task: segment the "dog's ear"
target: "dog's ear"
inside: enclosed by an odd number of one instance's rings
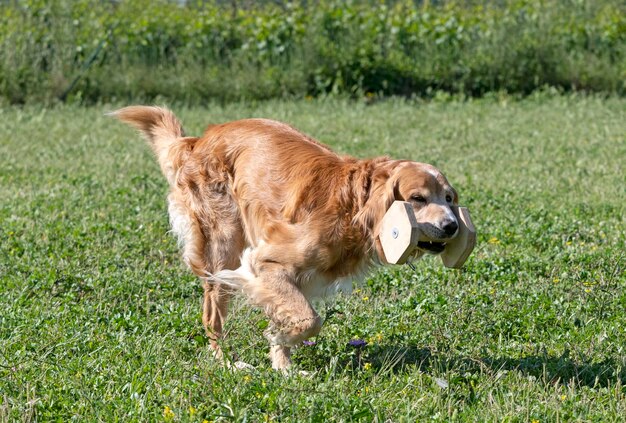
[[[399,198],[399,181],[394,171],[393,173],[394,166],[379,166],[370,175],[368,182],[368,189],[366,194],[366,198],[359,211],[353,220],[367,231],[372,233],[373,236],[382,218],[393,202]]]

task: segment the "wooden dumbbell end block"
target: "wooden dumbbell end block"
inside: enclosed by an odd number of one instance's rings
[[[379,237],[386,261],[391,264],[404,264],[415,248],[419,237],[419,232],[411,203],[400,201],[395,201],[388,210],[382,220]]]
[[[445,249],[441,255],[442,262],[446,267],[453,268],[460,268],[465,262],[474,248],[476,240],[476,231],[470,217],[469,210],[464,207],[453,206],[452,210],[456,216],[459,225],[458,234],[453,240],[447,243]]]

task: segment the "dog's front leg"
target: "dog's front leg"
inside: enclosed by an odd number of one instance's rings
[[[270,357],[273,369],[278,370],[285,370],[289,368],[291,364],[291,347],[282,345],[270,345]]]
[[[296,285],[293,273],[278,263],[265,263],[260,266],[258,275],[254,282],[247,287],[253,302],[263,307],[270,320],[270,325],[263,333],[270,343],[270,356],[273,368],[279,370],[286,370],[291,365],[290,348],[319,333],[323,321]]]

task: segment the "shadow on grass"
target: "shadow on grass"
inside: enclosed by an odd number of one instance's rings
[[[427,348],[420,348],[416,346],[401,347],[397,346],[384,346],[368,355],[374,368],[379,371],[400,372],[414,366],[424,373],[435,373],[439,374],[450,371],[458,373],[488,374],[497,379],[502,371],[516,372],[528,376],[533,376],[547,384],[562,383],[574,383],[579,386],[596,387],[605,387],[617,384],[626,385],[626,368],[624,360],[612,359],[607,359],[601,362],[593,362],[585,360],[578,361],[571,358],[567,350],[562,356],[534,355],[521,358],[497,357],[485,357],[475,358],[434,352]]]

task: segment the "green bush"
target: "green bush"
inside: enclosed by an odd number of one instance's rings
[[[190,2],[184,6],[168,1],[26,0],[0,2],[0,96],[10,103],[72,99],[89,102],[164,98],[193,104],[211,100],[257,99],[334,93],[356,95],[428,95],[439,90],[473,96],[497,90],[525,94],[542,87],[624,94],[626,90],[626,7],[621,0],[584,1],[576,0],[559,1],[435,2],[416,5],[414,1],[376,2],[329,1],[278,4],[262,2],[238,9],[236,3]]]

